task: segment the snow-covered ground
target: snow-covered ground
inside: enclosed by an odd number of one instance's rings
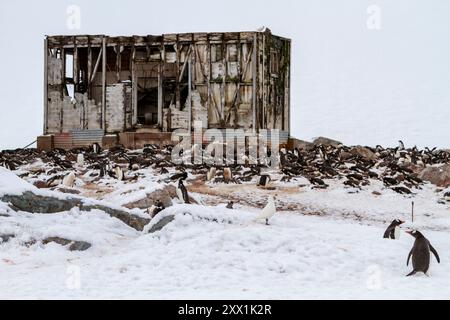
[[[57,233],[72,234],[94,243],[93,249],[77,254],[57,245],[35,245],[29,248],[18,246],[16,239],[2,246],[0,256],[0,298],[127,298],[160,299],[311,299],[317,298],[332,299],[391,299],[449,299],[450,293],[449,236],[444,232],[425,232],[442,258],[442,265],[433,264],[430,276],[404,277],[411,270],[406,265],[406,258],[414,239],[404,234],[398,241],[380,239],[385,226],[368,226],[316,217],[307,217],[294,213],[278,213],[269,226],[253,222],[254,212],[247,210],[229,210],[222,207],[212,207],[177,205],[166,213],[177,213],[176,219],[160,232],[153,234],[140,234],[102,214],[83,214],[72,212],[49,216],[14,215],[6,220],[7,224],[19,225],[30,233]],[[219,218],[218,222],[200,220],[203,216]],[[231,224],[220,219],[231,220]]]
[[[0,245],[0,298],[95,298],[190,299],[391,299],[450,299],[450,241],[448,223],[449,206],[437,203],[438,196],[429,184],[413,199],[416,203],[416,223],[441,255],[441,265],[433,259],[429,278],[423,275],[406,278],[412,267],[406,267],[406,259],[414,239],[404,232],[398,241],[381,239],[386,226],[395,218],[409,219],[409,208],[411,200],[375,185],[358,193],[350,193],[341,187],[331,186],[329,190],[314,190],[297,187],[302,181],[283,185],[275,183],[275,191],[257,189],[251,184],[239,186],[205,185],[194,196],[206,205],[175,205],[162,212],[148,227],[152,226],[165,216],[175,214],[175,220],[160,231],[152,234],[137,231],[100,211],[82,212],[78,209],[51,215],[14,212],[0,201],[0,234],[15,234],[16,237]],[[91,243],[93,247],[83,252],[71,252],[61,245],[36,243],[28,246],[23,245],[33,239],[42,239],[50,236],[58,236]],[[276,195],[279,210],[269,226],[254,221],[268,194]],[[138,188],[112,181],[103,181],[117,190],[104,197],[114,203],[125,194],[132,199],[144,188],[143,182]],[[1,173],[0,194],[9,188],[17,192],[30,187],[2,168]],[[144,179],[152,189],[161,177],[149,174]],[[224,208],[227,198],[235,200],[239,197],[234,210]],[[381,191],[381,196],[372,195],[372,191]],[[405,228],[412,225],[409,221]]]

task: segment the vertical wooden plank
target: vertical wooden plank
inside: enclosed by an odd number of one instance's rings
[[[263,62],[261,68],[262,68],[261,72],[262,76],[262,84],[261,82],[262,88],[262,111],[263,125],[262,129],[268,129],[267,124],[267,111],[266,106],[267,108],[266,89],[266,39],[265,34],[262,34],[262,38],[263,48],[262,47]]]
[[[104,131],[106,134],[106,55],[106,40],[105,36],[102,36],[102,123],[101,127]]]
[[[137,90],[138,82],[135,63],[136,49],[134,45],[132,47],[132,51],[130,61],[130,66],[132,82],[132,125],[136,125],[137,123]]]
[[[207,69],[206,77],[208,77],[204,80],[207,81],[207,113],[212,107],[212,99],[211,94],[212,96],[211,87],[211,72],[212,68],[211,57],[211,45],[209,35],[208,33],[207,35],[206,57],[206,61],[204,62],[207,66],[208,70]],[[207,128],[209,128],[209,124],[210,118],[208,115],[208,123]],[[199,63],[202,64],[201,60]],[[194,49],[196,49],[195,46]]]
[[[73,72],[74,88],[74,92],[78,91],[79,77],[79,64],[78,49],[76,40],[76,36],[74,36],[73,39],[74,46],[73,63]]]
[[[191,134],[192,130],[192,60],[191,56],[193,56],[192,54],[188,54],[190,55],[186,57],[188,60],[188,111],[189,109],[188,116],[188,129]]]
[[[44,40],[44,117],[43,130],[43,134],[47,134],[48,130],[48,40],[47,36]]]
[[[253,77],[252,99],[252,121],[253,133],[256,133],[257,126],[256,119],[257,96],[257,35],[256,33],[254,34],[253,45],[252,63],[253,65],[252,69]]]
[[[60,50],[62,62],[61,75],[62,83],[60,87],[60,93],[61,101],[65,100],[64,99],[64,92],[66,84],[66,57],[65,50],[62,46]],[[63,131],[63,114],[64,110],[61,102],[60,117],[60,133],[64,132]]]
[[[88,99],[91,99],[92,97],[92,90],[91,85],[92,71],[92,50],[90,37],[88,35],[88,73],[87,80],[88,78],[87,84],[88,88],[87,86]]]
[[[235,110],[234,128],[237,129],[238,127],[238,110],[240,106],[241,102],[241,89],[240,91],[241,82],[243,81],[243,77],[241,68],[242,58],[242,47],[240,33],[238,37],[237,50],[237,75],[238,79],[237,88],[237,94],[234,112]]]
[[[116,75],[117,83],[121,82],[120,81],[121,63],[121,46],[119,42],[116,46]]]
[[[160,53],[160,60],[158,74],[158,125],[161,129],[163,126],[163,75],[163,70],[165,58],[164,39],[161,40]],[[170,130],[170,128],[167,129]]]
[[[175,69],[176,67],[175,74],[176,79],[175,88],[175,104],[177,109],[180,110],[184,106],[181,106],[180,82],[180,76],[181,78],[180,71],[180,59],[181,57],[179,39],[179,35],[177,35],[176,38],[175,51],[176,49],[176,56]]]
[[[227,68],[227,61],[226,57],[227,49],[227,45],[225,42],[225,34],[222,34],[221,40],[222,44],[222,64],[224,68],[224,73],[222,81],[221,94],[221,119],[222,123],[225,119],[226,103],[226,88]]]
[[[287,103],[288,121],[288,125],[287,129],[290,137],[291,131],[291,78],[292,80],[291,71],[291,63],[290,65],[292,54],[292,49],[291,42],[289,39],[288,44],[288,51],[289,57],[287,69],[287,74],[288,72],[287,79]]]
[[[191,79],[191,86],[193,90],[196,90],[196,75],[195,68],[197,61],[197,55],[195,54],[196,50],[196,46],[194,34],[192,34],[191,39],[191,44],[189,48],[189,55],[193,56],[192,57],[193,64],[192,64]]]

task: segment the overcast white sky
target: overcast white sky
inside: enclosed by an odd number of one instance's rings
[[[350,0],[278,0],[274,1],[228,0],[223,3],[203,0],[173,1],[88,1],[42,0],[38,1],[0,0],[0,149],[22,147],[32,141],[42,132],[43,112],[43,40],[45,34],[109,34],[113,35],[152,34],[204,31],[231,31],[254,30],[263,25],[270,27],[273,33],[291,38],[293,42],[292,72],[292,132],[295,137],[306,139],[322,135],[338,139],[348,144],[393,145],[401,138],[408,145],[450,147],[450,0],[388,0],[384,1]],[[67,7],[74,4],[81,8],[81,27],[78,31],[67,28]],[[366,10],[371,5],[377,5],[381,11],[381,30],[368,30],[366,23],[369,16]]]

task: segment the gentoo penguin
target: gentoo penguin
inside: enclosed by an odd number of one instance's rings
[[[232,173],[230,168],[226,167],[225,169],[224,167],[223,174],[223,178],[225,183],[229,183],[231,181],[232,177]]]
[[[448,192],[444,194],[444,199],[445,201],[450,202],[450,192]]]
[[[183,183],[184,179],[180,177],[176,191],[179,199],[182,203],[190,204],[189,197],[187,190]]]
[[[234,202],[233,201],[229,201],[226,207],[228,209],[233,209]]]
[[[399,146],[398,150],[401,151],[405,150],[405,148],[404,144],[402,140],[399,140]]]
[[[74,172],[72,172],[65,176],[62,182],[63,185],[70,188],[74,186],[75,181],[76,177]]]
[[[120,181],[122,181],[124,177],[123,171],[120,166],[116,166],[114,169],[115,178],[119,180]]]
[[[79,166],[83,166],[84,164],[84,155],[81,153],[80,152],[77,156],[77,165]]]
[[[258,185],[258,186],[267,187],[269,184],[271,180],[270,176],[268,175],[261,175],[260,178]]]
[[[264,220],[266,221],[266,225],[269,225],[268,221],[276,212],[276,210],[274,198],[271,194],[268,198],[268,202],[267,204],[261,212],[256,218],[255,220]]]
[[[99,144],[98,143],[94,143],[92,146],[93,153],[98,154],[101,152],[101,148]]]
[[[393,221],[392,222],[388,227],[385,232],[383,238],[386,239],[391,239],[395,240],[400,238],[400,224],[401,226],[405,222],[401,220],[397,219]]]
[[[207,181],[210,181],[214,179],[216,175],[216,169],[215,167],[211,167],[207,174]]]
[[[437,252],[430,243],[429,240],[424,237],[423,234],[416,230],[406,232],[411,235],[415,238],[414,244],[409,254],[407,260],[407,266],[409,265],[409,261],[412,255],[413,271],[406,276],[412,276],[418,272],[422,272],[426,275],[429,268],[430,260],[430,251],[433,253],[438,263],[440,263],[440,259]]]
[[[153,218],[159,213],[165,209],[165,207],[161,200],[157,200],[155,204],[148,210],[150,215],[151,215],[152,219]]]
[[[182,180],[186,180],[188,176],[187,172],[183,172],[175,174],[174,175],[170,177],[171,182],[172,181],[176,181],[182,179]]]

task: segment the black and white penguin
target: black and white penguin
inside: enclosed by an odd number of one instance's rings
[[[226,207],[228,209],[233,209],[234,202],[233,201],[229,201]]]
[[[396,240],[394,239],[399,239],[400,235],[400,226],[405,223],[404,221],[397,219],[395,219],[388,227],[385,232],[383,238],[386,239],[391,239]]]
[[[124,174],[122,168],[120,166],[116,166],[114,169],[114,175],[117,180],[122,181],[124,178]]]
[[[404,144],[402,140],[399,140],[399,145],[398,150],[401,151],[405,150],[405,148]]]
[[[414,237],[415,241],[413,247],[410,252],[407,259],[407,266],[409,265],[409,261],[412,255],[413,271],[406,276],[412,276],[418,272],[422,272],[426,275],[429,268],[430,262],[430,251],[433,253],[438,263],[440,263],[440,259],[437,252],[430,243],[428,239],[425,238],[423,234],[416,230],[411,231],[407,231],[407,233]]]
[[[170,180],[175,181],[182,179],[182,180],[186,180],[188,176],[187,172],[183,172],[175,174],[170,177]]]
[[[187,190],[184,184],[183,183],[184,179],[180,177],[176,191],[178,197],[181,202],[186,204],[190,204],[189,197]]]
[[[93,153],[98,154],[101,152],[101,148],[99,144],[98,143],[95,143],[92,145],[92,149]]]
[[[158,213],[159,213],[165,209],[165,207],[161,200],[157,200],[155,204],[149,209],[149,213],[153,219]]]
[[[258,186],[267,187],[269,184],[271,180],[270,176],[268,175],[261,175],[260,178],[258,185]]]
[[[450,192],[446,192],[444,195],[444,200],[448,202],[450,202]]]

